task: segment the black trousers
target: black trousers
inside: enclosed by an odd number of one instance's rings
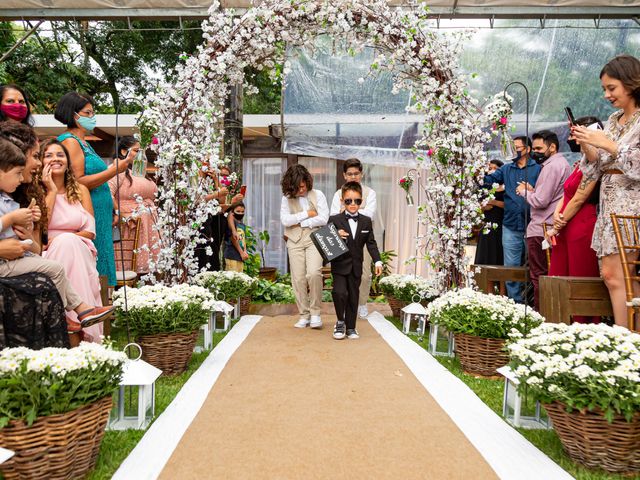
[[[198,264],[201,269],[205,267],[208,262],[210,264],[209,271],[221,271],[220,251],[223,238],[226,230],[227,220],[222,213],[208,218],[201,229],[201,235],[207,240],[206,243],[200,244],[196,247],[195,252],[198,262]],[[212,255],[207,255],[206,251],[207,247],[211,247],[212,251]]]
[[[353,272],[347,275],[342,275],[333,273],[333,283],[332,296],[338,321],[345,321],[347,329],[356,329],[357,312],[359,299],[359,289],[361,281],[361,268],[357,273]]]

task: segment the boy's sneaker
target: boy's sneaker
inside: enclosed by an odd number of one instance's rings
[[[356,329],[348,329],[346,332],[346,334],[347,338],[352,339],[358,339],[359,337],[359,335]]]
[[[310,327],[314,329],[319,329],[323,326],[322,321],[320,315],[311,315],[310,323]]]
[[[299,328],[305,328],[310,325],[310,320],[307,318],[300,318],[296,324],[294,324],[294,327]]]
[[[339,340],[344,339],[346,335],[346,326],[345,322],[341,322],[339,321],[335,323],[333,334],[333,338]]]
[[[359,317],[363,318],[367,318],[368,314],[368,309],[366,304],[364,305],[360,305],[358,309],[358,313]]]

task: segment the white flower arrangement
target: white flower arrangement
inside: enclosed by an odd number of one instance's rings
[[[461,333],[486,338],[508,339],[510,335],[523,334],[540,325],[545,320],[542,316],[533,310],[515,302],[507,297],[503,296],[487,294],[468,288],[449,291],[426,306],[430,321],[444,325],[450,332]]]
[[[600,409],[610,422],[615,414],[622,414],[629,420],[640,411],[640,335],[618,326],[611,327],[604,324],[556,324],[546,323],[534,329],[526,336],[515,335],[513,344],[508,345],[511,361],[511,368],[532,397],[544,403],[559,401],[574,409]]]
[[[21,419],[31,424],[38,417],[67,412],[110,395],[117,387],[120,380],[124,363],[127,359],[126,355],[122,352],[112,350],[109,345],[83,342],[77,347],[72,349],[58,348],[46,348],[39,350],[33,350],[23,347],[3,349],[0,353],[0,429],[11,420]]]
[[[431,280],[418,276],[403,274],[391,274],[380,279],[379,286],[382,291],[385,295],[392,296],[402,301],[411,302],[418,299],[415,296],[420,297],[420,301],[428,301],[438,296],[440,292],[437,285]]]
[[[197,284],[207,289],[212,295],[220,300],[233,301],[250,293],[256,285],[257,280],[242,272],[226,271],[210,271],[199,273],[194,279]]]
[[[484,107],[484,113],[493,130],[505,130],[509,128],[509,120],[513,114],[512,104],[513,98],[509,95],[501,92],[495,95],[490,103]]]

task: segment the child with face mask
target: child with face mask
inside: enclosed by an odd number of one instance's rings
[[[244,263],[249,257],[246,248],[246,226],[243,222],[245,211],[245,206],[243,202],[236,202],[230,206],[228,210],[227,220],[229,228],[225,231],[224,247],[225,270],[230,271],[243,272],[244,267]],[[232,234],[235,229],[236,235]]]

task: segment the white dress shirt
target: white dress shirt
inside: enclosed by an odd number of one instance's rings
[[[289,205],[289,199],[285,196],[282,197],[280,214],[282,223],[284,227],[290,227],[299,224],[303,228],[311,228],[323,226],[327,224],[329,217],[329,209],[327,203],[326,198],[322,192],[314,189],[317,201],[317,216],[311,218],[307,215],[310,208],[309,202],[306,195],[297,198],[300,204],[302,211],[296,214],[290,212]]]
[[[376,213],[377,206],[376,195],[375,191],[371,188],[369,194],[367,198],[365,207],[360,209],[359,213],[364,215],[374,220]],[[331,206],[330,215],[335,215],[339,213],[342,207],[341,198],[341,190],[337,190],[333,197]]]

